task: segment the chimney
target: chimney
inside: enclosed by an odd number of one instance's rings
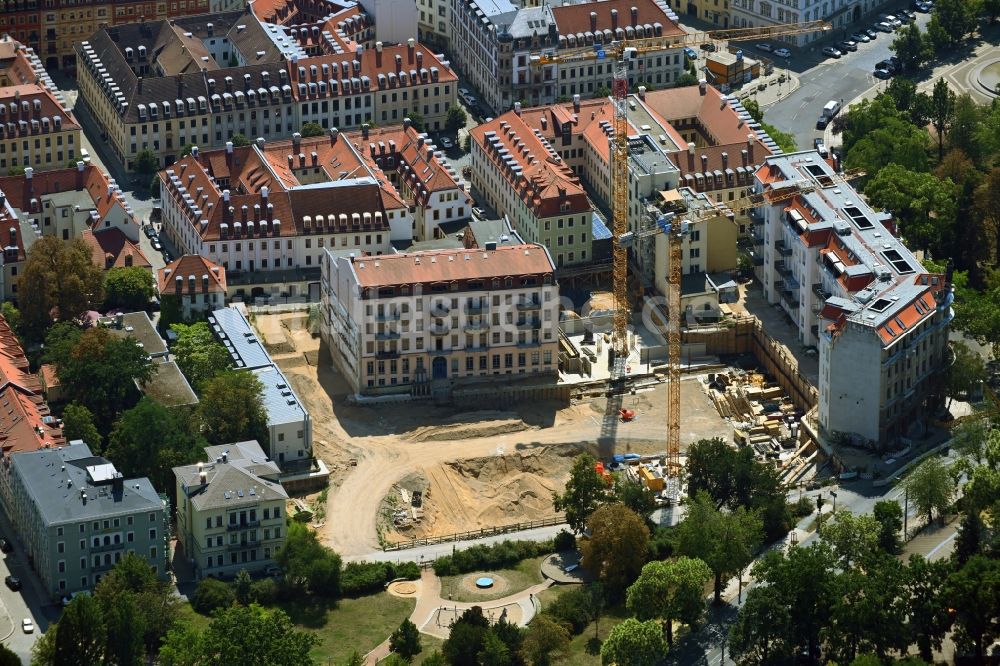
[[[112,494],[116,499],[120,498],[123,493],[124,487],[124,476],[120,473],[116,473],[112,479]]]
[[[573,94],[573,103],[574,113],[580,113],[580,94]]]
[[[362,131],[362,136],[363,140],[368,140],[369,136],[369,125],[368,123],[364,123],[361,127]]]
[[[266,186],[262,186],[260,191],[262,199],[266,202],[268,198],[269,192],[269,188]]]
[[[137,92],[142,92],[143,77],[139,76],[137,79]]]
[[[9,232],[10,242],[11,246],[17,246],[17,231],[16,227],[10,227]]]
[[[231,155],[232,154],[234,149],[234,145],[232,141],[227,141],[226,144],[226,150],[227,154]]]
[[[749,162],[748,157],[748,151],[745,149],[741,150],[742,164],[744,166],[748,166]]]
[[[33,168],[31,167],[25,167],[24,171],[24,175],[27,180],[32,180],[33,176]]]
[[[590,14],[590,22],[591,32],[597,32],[597,12],[592,11]]]
[[[638,24],[638,9],[635,5],[630,8],[631,18],[631,23],[632,27],[636,27]]]
[[[708,169],[708,156],[702,153],[701,158],[702,168],[702,172],[707,174],[709,170]]]
[[[612,27],[612,31],[617,30],[618,26],[618,9],[612,9],[611,11]]]
[[[414,61],[414,53],[415,41],[413,38],[409,38],[407,41],[408,62],[412,64]]]
[[[298,152],[301,141],[301,135],[298,131],[292,134],[292,141],[294,152]]]
[[[199,154],[199,150],[198,146],[192,146],[191,149],[191,156],[195,158],[197,158]]]
[[[375,53],[376,67],[381,69],[382,63],[382,59],[383,43],[380,41],[376,42],[375,49]]]
[[[699,86],[700,94],[703,96],[707,93],[707,80],[703,78],[699,80]]]
[[[641,101],[645,99],[646,91],[646,87],[644,86],[639,86],[638,89],[638,95]]]
[[[224,189],[222,193],[223,197],[223,201],[227,203],[230,201],[230,192],[228,189]]]
[[[747,147],[749,158],[752,162],[754,159],[754,142],[755,136],[752,134],[748,134],[747,139]]]
[[[723,168],[724,169],[728,167],[728,156],[727,152],[722,152],[721,155],[722,160]]]
[[[541,129],[543,132],[546,131],[547,127],[547,117],[543,114],[540,119]]]
[[[77,167],[75,177],[76,190],[81,191],[84,186],[84,175],[85,163],[79,160],[76,164]]]
[[[207,293],[209,289],[209,278],[208,274],[203,274],[202,279],[202,289],[203,293]]]
[[[331,145],[336,143],[338,138],[339,132],[338,128],[334,127],[329,130],[330,138]]]
[[[514,107],[514,111],[517,116],[521,116],[521,103],[519,102],[515,102]]]

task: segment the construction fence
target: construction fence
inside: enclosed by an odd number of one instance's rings
[[[682,334],[682,344],[710,356],[752,354],[757,360],[762,370],[772,376],[799,409],[806,412],[818,403],[818,391],[798,369],[798,362],[785,346],[768,335],[759,319],[750,315],[731,320],[717,326],[685,330]]]
[[[481,529],[457,533],[436,537],[418,538],[408,541],[383,545],[383,551],[398,551],[422,546],[478,539],[502,535],[514,535],[518,532],[543,527],[555,526],[565,524],[566,520],[564,515],[560,514],[549,518]]]

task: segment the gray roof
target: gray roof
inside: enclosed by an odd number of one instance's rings
[[[473,0],[470,4],[479,9],[482,14],[495,22],[499,20],[511,21],[518,10],[518,7],[508,0]]]
[[[199,400],[188,381],[174,361],[169,361],[164,363],[157,363],[153,365],[153,374],[149,382],[140,387],[144,394],[167,407],[198,404]]]
[[[13,473],[20,477],[32,500],[47,525],[102,519],[107,517],[164,509],[163,501],[147,478],[123,480],[122,491],[118,493],[113,492],[113,478],[119,475],[107,459],[93,455],[87,444],[75,439],[69,446],[59,448],[20,453],[9,458]]]
[[[142,311],[122,314],[122,328],[113,325],[110,329],[112,333],[120,337],[130,337],[142,346],[147,355],[152,357],[165,356],[168,351],[166,343],[156,330],[147,313]]]
[[[556,26],[555,19],[549,6],[547,4],[537,7],[523,7],[513,18],[507,31],[514,38],[538,36],[544,38],[548,36],[549,26]]]
[[[277,475],[277,467],[269,461],[255,440],[219,447],[206,447],[206,452],[209,456],[209,462],[183,466],[173,468],[174,474],[184,487],[188,497],[196,509],[222,508],[271,500],[287,500],[288,496],[281,484],[263,477]],[[226,462],[221,461],[222,452],[226,453]],[[205,475],[204,482],[200,478],[201,473]]]
[[[264,367],[272,364],[271,358],[241,312],[235,308],[228,307],[216,310],[209,316],[208,321],[213,332],[222,344],[226,347],[234,361],[234,365],[239,369]]]
[[[306,413],[299,399],[285,377],[275,365],[265,367],[252,370],[263,385],[262,400],[267,413],[269,426],[301,422],[305,420]]]
[[[520,245],[525,243],[512,227],[507,219],[491,220],[478,220],[474,219],[469,221],[468,226],[479,248],[484,248],[486,243],[495,242],[499,245]]]

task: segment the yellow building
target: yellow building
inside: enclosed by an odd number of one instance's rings
[[[80,127],[68,110],[64,109],[49,91],[37,84],[25,84],[0,88],[0,174],[5,174],[31,166],[37,171],[63,168],[78,159],[80,152]]]

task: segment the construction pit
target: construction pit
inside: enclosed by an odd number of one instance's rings
[[[314,525],[324,542],[346,557],[363,557],[389,544],[536,521],[555,516],[551,494],[564,488],[574,456],[586,451],[601,459],[628,453],[649,456],[664,454],[666,386],[653,377],[636,380],[629,392],[609,398],[599,381],[580,380],[583,387],[569,405],[553,401],[524,402],[503,410],[467,410],[420,401],[385,404],[358,405],[348,399],[348,386],[334,368],[327,350],[308,332],[306,313],[255,315],[252,322],[312,417],[314,454],[326,463],[331,473],[325,517]],[[721,416],[704,388],[705,375],[688,374],[682,383],[682,449],[697,439],[730,436],[733,426]],[[635,411],[634,421],[622,423],[618,411],[623,406]]]

